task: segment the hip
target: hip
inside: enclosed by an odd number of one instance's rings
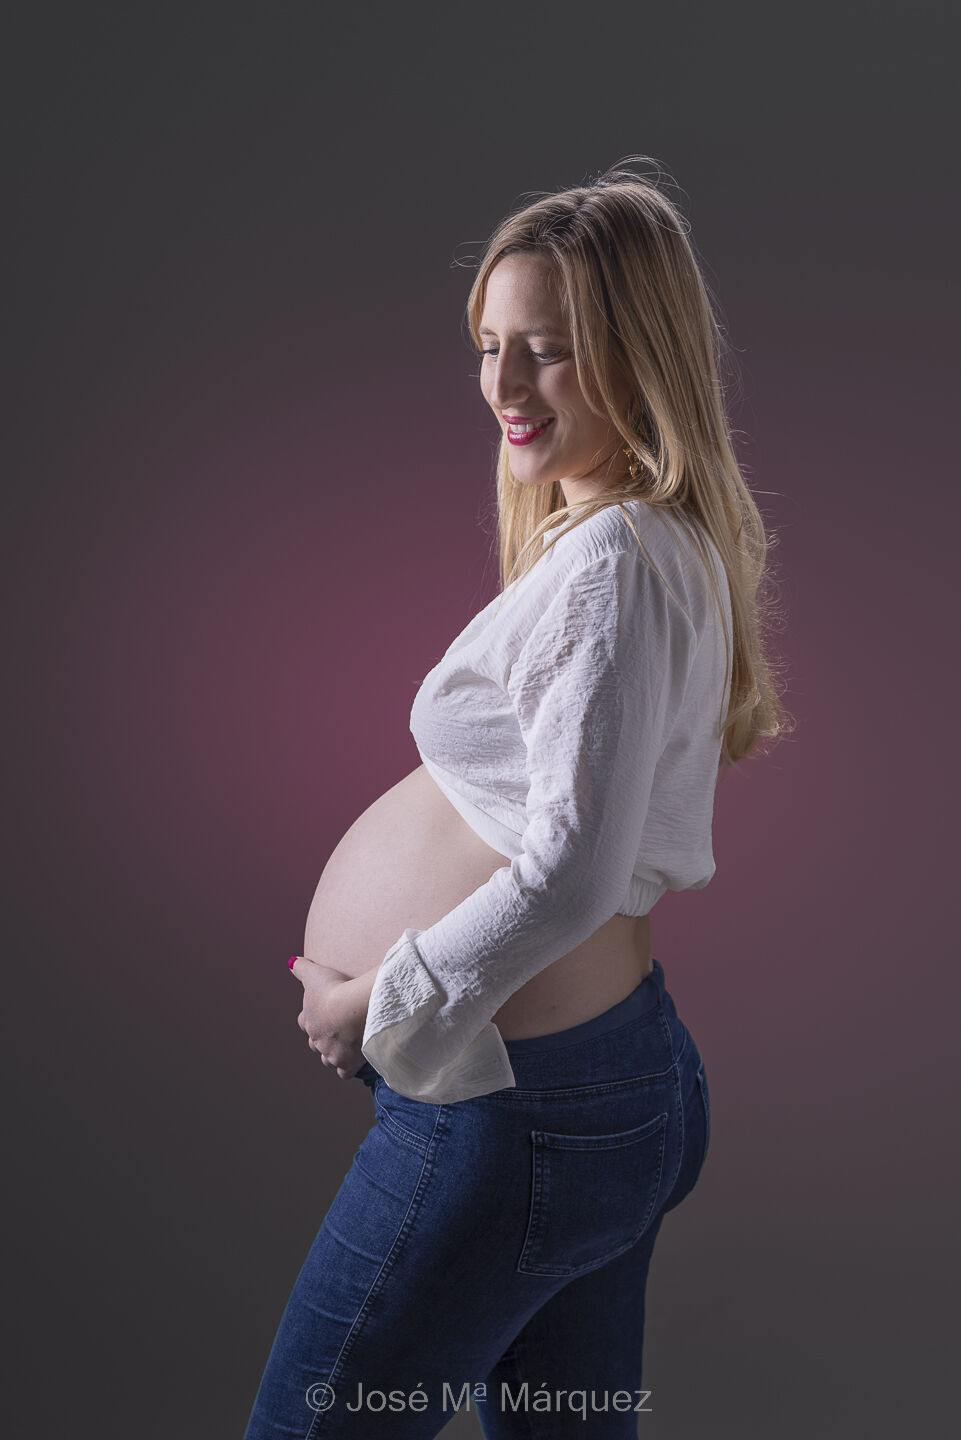
[[[516,1190],[526,1222],[517,1268],[541,1274],[571,1275],[594,1267],[634,1244],[658,1215],[679,1205],[696,1183],[706,1156],[710,1132],[710,1107],[704,1061],[667,988],[662,964],[653,958],[651,972],[630,994],[600,1015],[553,1033],[504,1041],[517,1084],[477,1097],[443,1105],[414,1100],[396,1093],[368,1062],[357,1074],[373,1093],[378,1123],[407,1149],[418,1152],[453,1207],[480,1202],[482,1189],[502,1199]]]

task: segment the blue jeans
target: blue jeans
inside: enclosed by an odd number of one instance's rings
[[[688,1195],[698,1178],[709,1142],[709,1097],[702,1058],[665,985],[663,967],[655,959],[653,971],[628,997],[594,1019],[550,1035],[506,1042],[517,1086],[452,1104],[431,1104],[399,1096],[366,1061],[356,1077],[371,1089],[376,1116],[320,1228],[282,1316],[248,1423],[244,1440],[394,1437],[416,1440],[437,1436],[458,1409],[474,1408],[488,1440],[637,1435],[638,1407],[653,1409],[641,1386],[646,1278],[662,1217]]]

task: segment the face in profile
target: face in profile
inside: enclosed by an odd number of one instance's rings
[[[479,329],[482,350],[480,378],[483,395],[494,412],[509,444],[511,470],[519,483],[538,485],[558,481],[568,504],[589,499],[628,474],[622,439],[606,417],[592,412],[579,385],[569,331],[558,300],[548,283],[551,265],[545,257],[522,252],[503,257],[490,271]]]

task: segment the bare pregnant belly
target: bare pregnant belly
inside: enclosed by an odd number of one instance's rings
[[[346,832],[323,870],[308,914],[303,954],[353,976],[373,968],[406,928],[428,929],[510,861],[480,840],[421,765],[372,804]],[[506,1040],[562,1030],[602,1013],[630,993],[651,969],[649,917],[614,916],[586,941],[530,979],[509,998],[492,1017]]]

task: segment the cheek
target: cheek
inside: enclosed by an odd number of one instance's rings
[[[559,382],[544,388],[550,392],[544,396],[551,401],[551,408],[565,420],[565,426],[573,433],[584,433],[591,428],[595,420],[587,406],[576,379],[576,375],[557,377]]]
[[[559,413],[563,415],[564,427],[571,440],[576,444],[593,445],[600,427],[597,418],[586,408],[582,399],[578,397],[570,397]]]

